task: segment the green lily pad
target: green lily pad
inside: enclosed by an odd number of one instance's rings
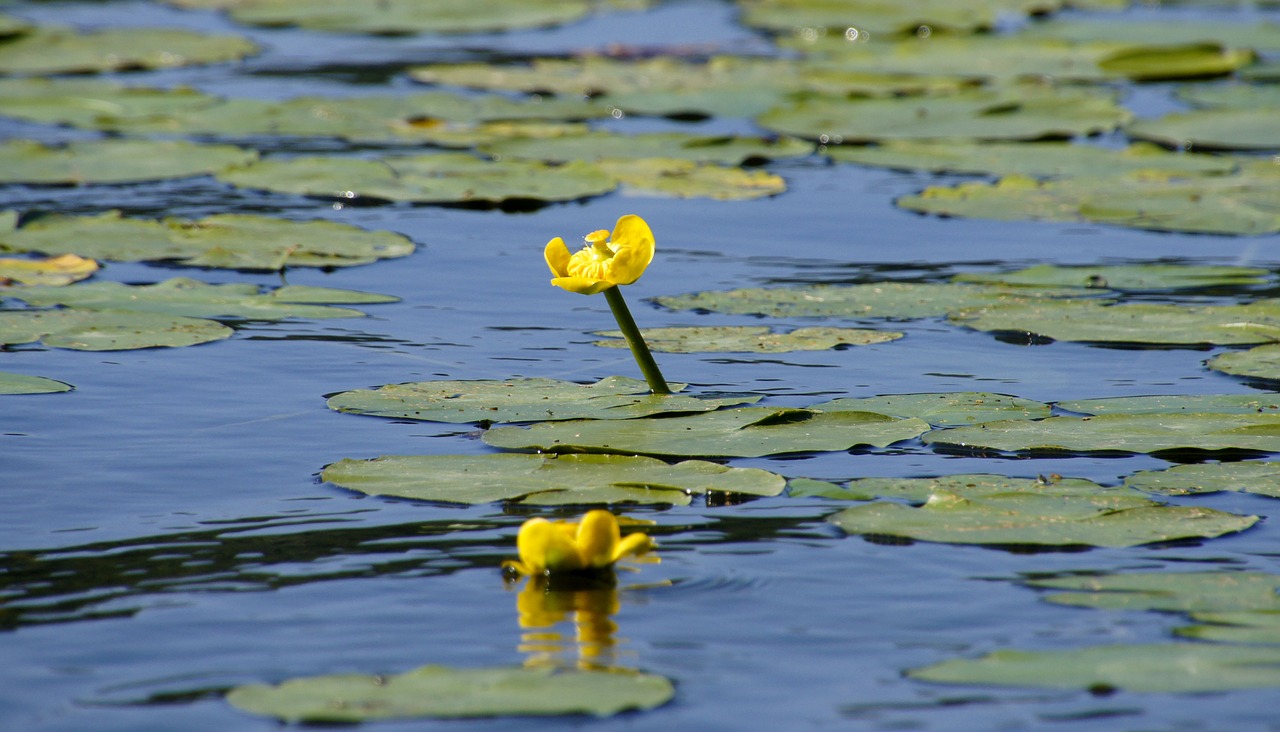
[[[205,175],[248,164],[257,159],[257,153],[251,150],[225,145],[203,145],[182,141],[102,140],[71,142],[61,146],[50,146],[27,140],[0,141],[0,183],[72,184],[95,183],[121,183]]]
[[[952,281],[1045,287],[1064,287],[1071,286],[1131,291],[1173,290],[1218,287],[1234,287],[1267,284],[1272,277],[1267,269],[1225,265],[1192,265],[1152,263],[1128,265],[1063,265],[1041,264],[1010,272],[960,273]]]
[[[25,34],[31,32],[35,27],[32,23],[17,17],[6,14],[0,13],[0,38],[9,38]]]
[[[451,121],[434,118],[393,121],[390,126],[391,133],[397,138],[402,138],[407,142],[422,142],[445,148],[468,149],[515,139],[536,139],[543,140],[582,134],[591,129],[586,123],[536,120]]]
[[[924,436],[925,444],[975,450],[993,450],[1007,452],[1104,452],[1149,453],[1173,450],[1237,450],[1280,452],[1280,414],[1215,414],[1157,413],[1153,414],[1107,414],[1084,418],[1059,416],[1033,422],[1018,420],[991,422],[936,431]]]
[[[1280,86],[1274,85],[1245,84],[1233,85],[1187,85],[1177,91],[1176,96],[1181,100],[1197,107],[1209,108],[1261,109],[1266,108],[1274,109],[1280,108]]]
[[[218,98],[188,87],[170,89],[128,86],[114,81],[92,78],[47,78],[33,77],[0,79],[0,115],[49,124],[62,124],[95,129],[117,129],[134,121],[142,121],[206,108],[218,102]]]
[[[1125,478],[1125,485],[1145,492],[1176,496],[1231,491],[1261,495],[1280,499],[1280,463],[1259,461],[1228,462],[1179,465],[1165,470],[1140,471]]]
[[[1275,341],[1280,332],[1280,299],[1268,299],[1240,305],[1207,306],[1143,303],[1109,305],[1094,301],[1075,301],[1063,300],[962,309],[951,313],[952,322],[977,330],[1029,333],[1064,341],[1165,344],[1173,345],[1216,344],[1249,344]]]
[[[504,31],[558,25],[578,20],[586,16],[595,6],[586,0],[435,0],[427,4],[414,0],[355,0],[337,5],[321,0],[170,0],[173,4],[190,7],[216,7],[226,9],[235,22],[266,27],[298,27],[310,30],[394,36],[421,33],[474,33]]]
[[[0,345],[24,344],[39,341],[47,347],[89,351],[127,350],[158,347],[182,347],[224,339],[234,334],[231,329],[212,320],[154,313],[131,311],[61,309],[42,311],[30,310],[0,311]]]
[[[591,385],[543,378],[516,379],[501,381],[431,381],[384,385],[373,389],[341,392],[328,398],[327,405],[337,411],[374,416],[454,423],[481,422],[514,422],[582,419],[631,419],[659,414],[709,411],[723,407],[759,401],[759,396],[705,397],[679,395],[653,395],[644,381],[613,376],[605,378]]]
[[[1256,379],[1280,381],[1280,345],[1262,345],[1244,351],[1223,353],[1206,361],[1206,366],[1213,370],[1233,375]]]
[[[1129,120],[1131,114],[1118,105],[1111,94],[1082,88],[1053,88],[1030,86],[977,90],[933,97],[909,97],[886,99],[865,99],[809,95],[790,105],[772,109],[756,118],[760,125],[782,133],[808,139],[826,138],[851,143],[907,139],[1037,140],[1075,137],[1111,131]]]
[[[1004,419],[1040,419],[1050,415],[1052,409],[1048,404],[1012,396],[980,392],[955,392],[951,393],[927,393],[891,395],[866,398],[842,398],[823,403],[812,405],[810,409],[825,411],[849,410],[874,412],[896,417],[919,417],[934,426],[948,426],[965,425]]]
[[[241,711],[297,723],[352,723],[388,719],[445,718],[588,714],[603,718],[632,709],[645,710],[660,706],[672,698],[675,689],[667,678],[648,674],[613,671],[557,671],[547,668],[501,668],[453,669],[440,666],[426,666],[399,675],[371,676],[348,674],[293,679],[274,686],[254,685],[236,687],[227,694],[227,701]]]
[[[1273,192],[1280,183],[1280,167],[1263,163],[1242,163],[1238,172],[1228,175],[1188,175],[1162,171],[1141,171],[1130,174],[1103,177],[1083,176],[1040,181],[1022,176],[1008,176],[995,183],[976,182],[950,187],[933,185],[917,195],[899,198],[897,206],[926,213],[1007,220],[1088,221],[1150,230],[1247,235],[1280,232],[1280,213],[1274,209]]]
[[[889,140],[877,146],[829,146],[825,152],[837,161],[892,168],[938,172],[1047,177],[1117,174],[1141,170],[1164,170],[1176,172],[1229,173],[1236,169],[1236,161],[1216,156],[1172,152],[1148,143],[1134,144],[1120,150],[1066,142],[1009,143],[948,141]]]
[[[471,504],[505,501],[543,505],[571,505],[627,502],[649,504],[689,505],[691,495],[715,491],[771,496],[781,494],[786,482],[781,476],[761,469],[731,468],[710,462],[689,460],[670,465],[656,458],[612,455],[561,455],[499,454],[495,455],[385,456],[370,460],[345,459],[326,467],[320,477],[327,482],[365,494],[421,500]]]
[[[1134,692],[1191,693],[1279,687],[1280,683],[1280,649],[1190,643],[1171,644],[1094,646],[1079,649],[1032,652],[1008,650],[995,652],[976,659],[957,659],[909,671],[908,676],[919,680],[946,683],[1025,687],[1078,689],[1103,692],[1119,689]]]
[[[380,259],[406,256],[414,251],[414,244],[405,237],[388,231],[367,231],[350,225],[326,221],[297,221],[247,214],[219,214],[196,220],[169,218],[160,220],[125,218],[116,210],[88,216],[51,215],[33,220],[16,230],[0,231],[0,250],[52,253],[74,252],[96,258],[118,261],[169,261],[191,266],[275,270],[285,267],[344,267],[370,263]]]
[[[965,498],[990,499],[1025,493],[1041,497],[1073,499],[1080,505],[1079,499],[1088,499],[1090,504],[1111,509],[1144,507],[1155,505],[1141,493],[1133,489],[1106,487],[1085,479],[1056,477],[1018,478],[987,474],[960,474],[928,478],[867,478],[855,479],[839,484],[813,480],[793,480],[789,485],[790,497],[821,497],[845,500],[870,500],[877,497],[900,499],[923,505],[935,494],[952,494]]]
[[[780,194],[786,190],[785,180],[780,176],[763,170],[728,167],[674,158],[643,158],[639,159],[603,159],[595,163],[619,182],[624,193],[645,196],[699,197],[717,200],[747,200]]]
[[[1114,610],[1152,610],[1168,612],[1210,612],[1280,610],[1280,575],[1257,572],[1207,571],[1203,572],[1131,572],[1093,576],[1070,576],[1027,581],[1028,586],[1070,591],[1046,594],[1043,599],[1056,604]]]
[[[790,33],[795,28],[832,29],[841,34],[852,24],[856,24],[857,30],[875,36],[886,35],[915,34],[920,26],[925,26],[937,31],[958,33],[991,30],[999,19],[1052,12],[1063,6],[1059,0],[981,0],[977,2],[956,3],[945,0],[919,0],[909,3],[883,2],[879,0],[742,0],[742,23],[754,27]]]
[[[1097,66],[1104,71],[1138,81],[1157,81],[1206,78],[1226,75],[1253,62],[1255,55],[1251,50],[1227,49],[1216,43],[1191,43],[1191,44],[1138,47],[1115,52],[1100,60]]]
[[[1058,406],[1063,409],[1087,415],[1116,414],[1162,414],[1185,413],[1218,414],[1280,414],[1280,394],[1211,394],[1207,395],[1161,395],[1130,397],[1118,397],[1059,401]]]
[[[232,35],[214,35],[173,28],[110,28],[82,33],[68,28],[38,26],[23,34],[6,39],[0,46],[0,73],[29,75],[103,72],[125,70],[164,68],[234,61],[256,53],[259,48],[246,38]]]
[[[71,391],[74,387],[67,383],[43,377],[6,372],[0,372],[0,394],[7,395],[57,393]]]
[[[867,345],[889,342],[903,337],[902,333],[861,329],[820,327],[798,328],[786,333],[776,333],[764,326],[708,326],[704,327],[675,327],[646,329],[641,332],[649,347],[657,352],[677,353],[749,352],[770,353],[816,350],[827,350],[838,346]],[[627,348],[625,340],[596,341],[593,345],[616,348]],[[615,339],[623,338],[621,331],[601,331],[594,334]]]
[[[1040,289],[946,283],[877,282],[857,285],[818,285],[772,288],[748,288],[725,291],[712,291],[654,298],[660,305],[675,310],[693,309],[735,314],[754,314],[775,317],[916,318],[941,316],[955,309],[1007,303],[1028,303],[1056,297],[1078,295],[1079,289]]]
[[[785,137],[770,139],[731,135],[710,136],[676,132],[658,132],[626,135],[599,130],[577,135],[546,139],[516,139],[483,146],[481,151],[502,159],[513,158],[561,162],[576,160],[594,161],[602,159],[669,158],[733,165],[749,162],[801,157],[811,154],[814,148],[812,143]]]
[[[1249,611],[1213,613],[1194,613],[1192,618],[1204,624],[1185,626],[1174,629],[1175,635],[1203,641],[1222,643],[1235,643],[1256,645],[1267,644],[1280,644],[1280,610]]]
[[[839,411],[826,413],[800,409],[777,409],[762,407],[746,407],[685,416],[637,420],[545,422],[528,427],[500,427],[488,430],[483,437],[485,443],[502,449],[677,456],[755,457],[798,452],[846,450],[861,445],[880,447],[919,436],[929,429],[927,423],[917,419],[898,419],[868,412]]]
[[[84,310],[133,311],[193,317],[228,318],[274,321],[290,318],[306,318],[319,319],[363,317],[364,313],[357,310],[290,300],[289,290],[262,293],[257,285],[236,283],[213,285],[187,278],[174,278],[152,285],[129,285],[108,281],[85,284],[75,287],[30,287],[7,294],[39,308],[59,305]],[[398,299],[384,296],[365,296],[362,302],[393,302]],[[347,295],[334,290],[336,298],[350,300]]]
[[[1129,126],[1126,131],[1135,138],[1150,140],[1173,147],[1215,150],[1280,150],[1280,125],[1275,124],[1280,107],[1261,108],[1238,108],[1206,109],[1174,113],[1159,118],[1138,120]]]
[[[1280,50],[1280,24],[1255,20],[1247,22],[1217,22],[1203,18],[1185,21],[1144,18],[1139,22],[1127,22],[1121,18],[1056,17],[1029,26],[1021,32],[1029,36],[1054,38],[1074,42],[1105,41],[1152,45],[1214,43],[1235,48],[1249,48],[1257,50]]]
[[[508,200],[565,201],[590,197],[609,192],[617,186],[616,180],[597,165],[583,162],[573,162],[557,166],[531,161],[488,161],[463,153],[441,153],[415,156],[391,156],[375,159],[326,156],[307,156],[266,160],[219,175],[219,179],[234,186],[279,192],[345,199],[368,198],[393,201],[497,203]]]

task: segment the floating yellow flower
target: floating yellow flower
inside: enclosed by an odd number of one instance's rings
[[[518,533],[517,544],[520,560],[504,562],[504,567],[525,575],[547,575],[559,572],[578,572],[610,569],[620,558],[643,555],[653,547],[653,540],[645,534],[637,532],[622,538],[617,518],[606,510],[593,510],[584,515],[580,522],[551,521],[541,518],[534,518],[525,522]]]
[[[653,258],[655,247],[654,237],[647,223],[638,216],[629,214],[621,217],[617,222],[612,233],[605,230],[594,231],[584,238],[588,245],[572,255],[561,237],[554,238],[545,246],[544,257],[554,277],[550,283],[566,290],[591,296],[618,285],[630,285],[641,277]]]

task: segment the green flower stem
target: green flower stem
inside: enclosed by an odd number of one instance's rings
[[[668,394],[672,393],[631,315],[618,286],[613,286],[603,291],[607,301],[625,339],[653,394]]]

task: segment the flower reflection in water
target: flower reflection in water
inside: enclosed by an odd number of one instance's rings
[[[520,627],[523,631],[518,649],[528,655],[525,666],[554,666],[569,665],[568,655],[576,657],[576,666],[585,670],[599,670],[616,668],[619,645],[625,641],[617,637],[618,626],[614,619],[620,608],[619,592],[612,582],[597,582],[569,588],[552,588],[546,577],[532,577],[517,595],[517,606]],[[572,621],[574,631],[572,637],[558,626]]]

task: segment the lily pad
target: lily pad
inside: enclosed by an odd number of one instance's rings
[[[595,161],[602,159],[673,158],[730,165],[752,162],[801,157],[811,154],[814,148],[812,143],[785,137],[770,139],[731,135],[710,136],[676,132],[657,132],[626,135],[599,130],[577,135],[545,139],[516,139],[483,146],[481,151],[502,159],[513,158],[561,162],[576,160]]]
[[[1076,689],[1105,692],[1121,689],[1132,692],[1189,693],[1280,687],[1280,649],[1190,643],[1171,644],[1094,646],[1079,649],[1032,652],[1008,650],[995,652],[976,659],[956,659],[907,672],[911,678],[942,683]]]
[[[793,498],[814,496],[844,500],[870,500],[876,497],[900,499],[923,505],[935,494],[951,494],[966,498],[998,498],[1025,493],[1037,496],[1100,501],[1095,505],[1112,509],[1154,506],[1142,493],[1132,489],[1105,487],[1086,479],[1057,477],[1017,478],[988,474],[959,474],[929,478],[859,478],[839,484],[810,480],[791,482],[789,493]]]
[[[268,27],[298,27],[310,30],[392,36],[420,33],[476,33],[526,29],[563,24],[581,19],[592,10],[593,4],[584,0],[433,0],[429,3],[412,0],[354,0],[337,5],[323,0],[171,0],[173,4],[191,7],[216,7],[226,9],[234,20],[240,23]]]
[[[8,284],[54,286],[64,286],[88,278],[100,268],[96,261],[72,254],[64,254],[59,256],[40,259],[26,259],[0,258],[0,286]],[[0,248],[3,248],[4,233],[0,231]],[[0,297],[4,291],[0,288]]]
[[[514,422],[582,419],[631,419],[659,414],[709,411],[722,407],[759,401],[759,396],[707,397],[680,395],[653,395],[644,381],[614,376],[589,385],[544,378],[515,379],[502,381],[431,381],[384,385],[373,389],[341,392],[328,398],[327,405],[337,411],[373,416],[455,423],[480,422]]]
[[[704,327],[675,327],[646,329],[641,332],[651,350],[670,353],[748,352],[771,353],[830,349],[840,346],[867,345],[889,342],[903,337],[902,333],[861,329],[820,327],[798,328],[786,333],[776,333],[764,326],[708,326]],[[596,341],[593,345],[616,348],[627,348],[625,340]],[[623,338],[621,331],[602,331],[594,334],[615,339]]]
[[[96,282],[71,288],[57,287],[31,287],[8,292],[9,296],[20,299],[34,306],[43,307],[58,305],[84,310],[133,311],[193,317],[230,318],[270,321],[298,318],[320,319],[361,317],[365,314],[357,310],[307,302],[299,303],[290,300],[288,290],[261,293],[257,285],[240,283],[213,285],[187,278],[174,278],[152,285],[127,285],[116,282]],[[362,302],[393,302],[398,299],[384,296],[374,296]],[[335,298],[346,299],[341,291],[335,291]]]
[[[0,143],[0,183],[73,184],[96,183],[121,183],[205,175],[248,164],[257,159],[257,153],[251,150],[225,145],[203,145],[182,141],[108,140],[76,141],[60,146],[50,146],[27,140],[11,140]]]
[[[1131,114],[1118,105],[1111,94],[1080,88],[1053,88],[1028,86],[977,90],[932,97],[908,97],[888,99],[864,99],[809,95],[790,105],[774,108],[756,118],[762,126],[782,133],[808,139],[839,138],[847,144],[899,139],[1034,140],[1068,138],[1111,131],[1129,120]]]
[[[131,123],[202,109],[219,102],[218,98],[188,87],[169,89],[123,85],[118,82],[94,78],[51,78],[31,77],[0,79],[0,115],[49,124],[62,124],[95,129],[112,130],[127,126]]]
[[[785,180],[780,176],[763,170],[729,167],[675,158],[641,158],[637,159],[604,159],[596,162],[599,167],[620,182],[624,193],[637,195],[668,196],[686,198],[701,197],[716,200],[747,200],[780,194],[786,190]]]
[[[626,502],[648,504],[689,505],[691,495],[715,491],[770,496],[781,494],[786,481],[780,476],[761,469],[731,468],[705,461],[688,460],[671,465],[650,457],[606,455],[560,455],[499,454],[495,455],[385,456],[370,460],[345,459],[326,467],[320,477],[329,483],[370,495],[470,504],[512,500],[523,504],[564,505]]]
[[[1194,613],[1192,618],[1204,624],[1178,627],[1174,631],[1175,635],[1204,641],[1258,645],[1263,644],[1280,644],[1280,610],[1260,610],[1254,611],[1211,613]]]
[[[616,188],[617,181],[597,165],[579,161],[556,166],[530,161],[488,161],[463,153],[441,153],[415,156],[390,156],[376,159],[324,156],[306,156],[266,160],[219,175],[221,181],[240,187],[342,199],[371,198],[391,201],[500,203],[509,200],[566,201],[601,195]]]
[[[0,345],[24,344],[39,341],[47,347],[89,351],[127,350],[158,347],[182,347],[224,339],[234,334],[231,329],[213,320],[135,311],[61,309],[41,311],[31,310],[0,311]]]
[[[1032,24],[1022,32],[1027,35],[1038,37],[1049,37],[1074,42],[1105,41],[1152,45],[1214,43],[1235,48],[1249,48],[1257,50],[1280,50],[1280,24],[1255,20],[1247,22],[1217,22],[1200,17],[1184,21],[1144,18],[1139,23],[1113,17],[1100,18],[1056,17],[1048,20]]]
[[[874,412],[896,417],[918,417],[932,425],[941,427],[972,424],[1005,419],[1038,419],[1050,416],[1051,407],[1044,403],[1012,396],[980,392],[955,392],[951,393],[928,393],[892,395],[864,398],[842,398],[823,403],[812,405],[810,409],[825,411],[849,410]]]
[[[825,152],[837,161],[892,168],[935,172],[1050,177],[1117,174],[1141,170],[1164,170],[1177,172],[1228,173],[1236,169],[1236,161],[1218,156],[1172,152],[1148,143],[1135,144],[1119,150],[1091,145],[1062,142],[1015,143],[947,141],[888,140],[877,146],[829,146]]]
[[[1241,109],[1280,108],[1280,86],[1274,85],[1244,84],[1232,85],[1188,85],[1176,91],[1176,96],[1181,100],[1197,107],[1208,108],[1219,108],[1223,107]]]
[[[82,33],[65,27],[37,26],[0,44],[0,73],[29,75],[103,72],[125,70],[165,68],[234,61],[256,53],[259,48],[246,38],[232,35],[215,35],[174,28],[110,28]]]
[[[341,223],[325,221],[296,221],[249,214],[219,214],[196,220],[172,218],[157,220],[122,217],[117,210],[88,216],[51,215],[35,219],[16,230],[0,231],[0,250],[56,253],[73,251],[98,258],[119,261],[168,261],[192,266],[276,270],[286,267],[344,267],[370,263],[385,258],[406,256],[414,251],[414,244],[405,237],[388,231],[368,231]]]
[[[1223,353],[1206,361],[1206,366],[1213,370],[1233,375],[1255,379],[1280,381],[1280,345],[1262,345],[1244,351]]]
[[[828,519],[850,534],[895,536],[924,541],[967,544],[1128,547],[1183,538],[1210,538],[1247,529],[1259,520],[1257,516],[1242,516],[1199,507],[1168,506],[1126,495],[1107,492],[1096,495],[1055,495],[1033,492],[995,493],[971,497],[935,488],[925,503],[919,507],[881,501],[846,508]]]
[[[1280,394],[1209,394],[1205,395],[1162,395],[1127,397],[1118,397],[1060,401],[1057,406],[1068,411],[1091,415],[1112,414],[1165,414],[1188,413],[1215,414],[1280,414]]]
[[[7,372],[0,372],[0,395],[39,394],[68,392],[74,388],[71,384],[43,377]]]
[[[981,0],[977,2],[956,3],[945,0],[919,0],[909,3],[885,2],[881,0],[742,0],[742,22],[750,26],[778,31],[789,32],[798,27],[833,29],[841,34],[853,21],[858,31],[876,36],[884,35],[915,34],[921,25],[938,31],[960,33],[993,29],[1000,18],[1048,13],[1059,9],[1063,4],[1058,0]]]
[[[975,450],[993,450],[1007,452],[1153,453],[1174,450],[1239,450],[1269,452],[1280,452],[1280,414],[1157,414],[1108,414],[1084,418],[1059,416],[1033,422],[1021,420],[991,422],[936,431],[924,436],[925,444]]]
[[[1242,461],[1226,463],[1210,463],[1179,465],[1165,470],[1140,471],[1125,478],[1125,485],[1144,492],[1175,496],[1231,491],[1261,495],[1280,499],[1280,463],[1259,461]]]
[[[1264,269],[1229,265],[1194,265],[1152,263],[1127,265],[1063,265],[1041,264],[1010,272],[964,273],[956,275],[953,281],[1046,287],[1063,287],[1072,286],[1129,291],[1151,291],[1263,285],[1271,281],[1270,271]]]
[[[654,298],[660,305],[675,310],[691,309],[734,314],[753,314],[779,317],[916,318],[941,316],[955,309],[1007,303],[1028,303],[1061,296],[1080,295],[1079,289],[1041,289],[944,283],[877,282],[857,285],[816,285],[776,288],[748,288],[725,291],[712,291]]]
[[[953,322],[976,330],[1030,333],[1063,341],[1163,344],[1172,345],[1265,343],[1275,341],[1280,332],[1280,299],[1268,299],[1240,305],[1202,306],[1144,303],[1110,305],[1094,301],[1047,301],[956,310],[951,316]]]
[[[798,452],[846,450],[861,445],[880,447],[919,436],[930,428],[920,419],[898,419],[868,412],[819,412],[801,409],[777,409],[762,407],[746,407],[685,416],[637,420],[545,422],[528,427],[500,427],[488,430],[483,437],[486,444],[502,449],[700,457],[755,457]]]
[[[447,718],[588,714],[603,718],[631,709],[647,710],[668,702],[674,694],[674,686],[666,678],[648,674],[613,671],[557,671],[547,668],[501,668],[453,669],[440,666],[425,666],[400,675],[380,676],[347,674],[293,679],[277,685],[252,685],[233,688],[226,697],[229,704],[243,711],[296,723],[352,723],[388,719]]]
[[[1116,610],[1152,610],[1168,612],[1216,612],[1264,610],[1280,610],[1280,575],[1257,572],[1206,571],[1202,572],[1131,572],[1090,576],[1071,576],[1027,581],[1029,586],[1045,589],[1070,590],[1046,595],[1044,600],[1058,604]]]
[[[1135,138],[1150,140],[1173,147],[1215,150],[1280,150],[1280,128],[1274,123],[1280,113],[1280,107],[1265,108],[1239,108],[1207,109],[1173,113],[1160,118],[1138,120],[1125,130]]]
[[[1130,174],[1104,177],[1082,176],[1040,181],[1022,176],[1008,176],[995,183],[973,182],[952,187],[932,186],[917,195],[899,198],[896,205],[911,210],[948,216],[963,216],[1005,220],[1088,221],[1150,230],[1247,235],[1280,232],[1280,213],[1273,207],[1273,193],[1280,180],[1280,167],[1264,163],[1242,163],[1238,172],[1227,175],[1188,175],[1162,171],[1140,171]]]

